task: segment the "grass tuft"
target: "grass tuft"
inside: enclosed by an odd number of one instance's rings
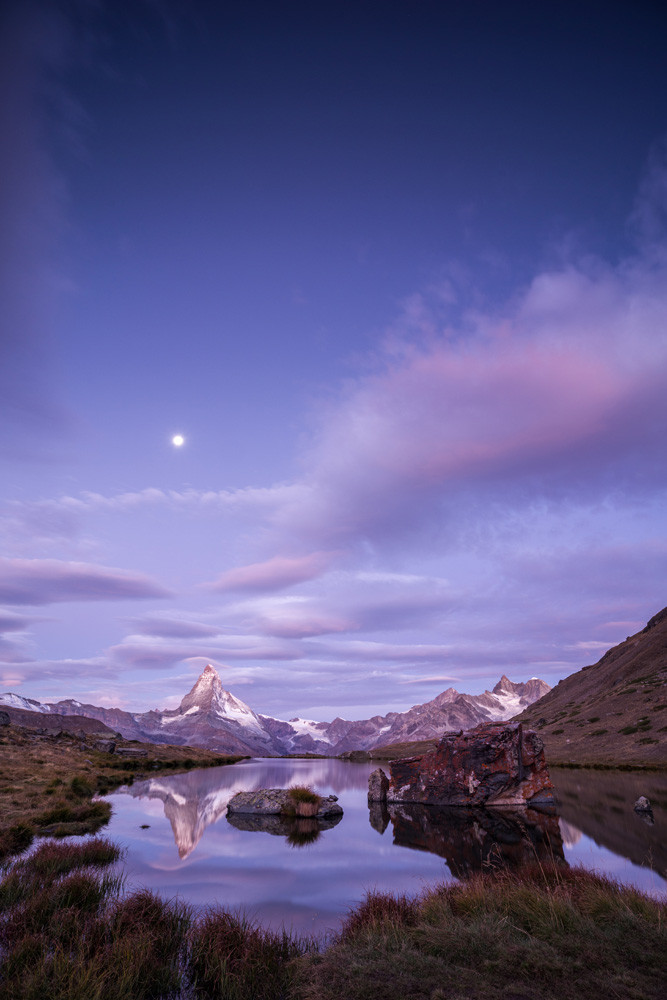
[[[190,936],[189,971],[195,987],[207,996],[223,997],[227,1000],[257,1000],[261,998],[278,998],[286,995],[293,977],[292,960],[303,954],[308,947],[308,943],[295,938],[285,932],[277,933],[260,929],[243,917],[220,910],[209,911],[194,927]]]
[[[345,940],[350,940],[360,933],[368,930],[375,931],[387,925],[391,925],[396,928],[412,927],[416,922],[419,911],[419,901],[403,895],[399,896],[371,890],[366,896],[364,900],[349,913],[343,924],[340,937]]]
[[[321,797],[309,786],[301,785],[294,785],[288,789],[289,802],[283,811],[285,815],[304,817],[312,817],[316,816],[322,801]]]

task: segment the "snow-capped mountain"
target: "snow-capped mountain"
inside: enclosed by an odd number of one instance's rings
[[[0,704],[10,707],[30,711],[44,713],[49,713],[51,708],[38,702],[33,699],[28,699],[14,693],[5,693],[0,696]]]
[[[551,690],[544,681],[534,678],[525,683],[513,683],[504,675],[493,690],[476,696],[463,694],[450,687],[431,701],[400,713],[394,712],[364,720],[352,721],[337,718],[328,723],[294,718],[289,722],[258,714],[223,687],[217,671],[209,664],[176,709],[135,713],[83,704],[70,699],[46,705],[11,693],[0,696],[0,703],[39,712],[49,712],[97,719],[127,738],[167,744],[201,746],[227,753],[267,756],[308,752],[336,755],[349,750],[363,750],[392,743],[436,738],[448,730],[470,728],[480,723],[510,718]]]

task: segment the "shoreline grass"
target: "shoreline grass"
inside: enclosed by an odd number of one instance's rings
[[[199,1000],[505,1000],[606,1000],[617,995],[627,1000],[662,1000],[667,972],[667,904],[607,878],[559,863],[488,871],[461,882],[435,886],[412,898],[371,891],[345,918],[339,931],[323,941],[267,930],[239,915],[214,907],[199,913],[180,901],[167,901],[144,889],[124,896],[122,877],[107,870],[122,854],[110,841],[98,837],[79,844],[46,842],[32,852],[4,865],[0,891],[0,995],[17,1000]]]

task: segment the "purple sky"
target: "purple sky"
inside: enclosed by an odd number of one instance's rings
[[[345,2],[22,1],[4,4],[1,47],[0,500],[0,688],[45,700],[67,697],[136,709],[176,705],[207,661],[219,667],[224,684],[258,711],[284,717],[362,717],[427,701],[449,685],[476,694],[505,674],[518,681],[536,675],[554,683],[636,630],[667,601],[667,12],[650,2]]]

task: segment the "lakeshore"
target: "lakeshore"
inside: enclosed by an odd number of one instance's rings
[[[100,837],[81,845],[46,843],[10,868],[0,887],[1,989],[15,1000],[34,1000],[45,995],[57,1000],[212,1000],[216,997],[244,1000],[415,1000],[604,1000],[613,995],[635,1000],[661,1000],[667,968],[667,904],[582,869],[553,864],[526,866],[518,872],[501,868],[476,875],[458,884],[433,886],[412,897],[370,892],[349,914],[338,932],[324,942],[263,929],[219,907],[199,915],[181,901],[166,901],[145,890],[122,896],[122,878],[105,873],[120,853],[112,843]]]

